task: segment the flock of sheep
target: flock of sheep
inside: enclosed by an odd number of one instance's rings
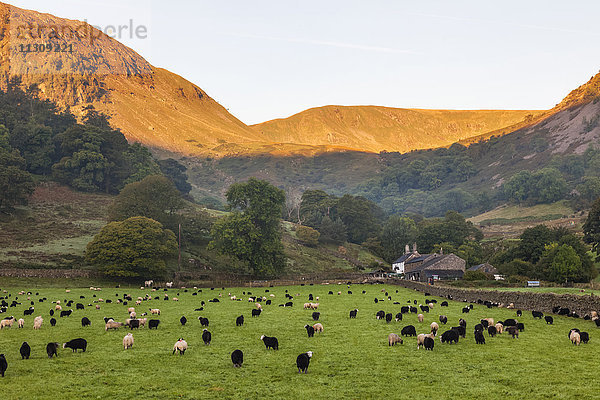
[[[117,322],[114,318],[104,317],[104,331],[126,328],[130,330],[122,339],[123,349],[128,350],[134,346],[134,337],[132,331],[146,326],[150,329],[158,329],[161,312],[159,308],[146,308],[142,306],[147,301],[161,299],[157,292],[162,288],[154,287],[151,294],[135,298],[125,293],[113,302],[127,307],[127,318],[122,322]],[[445,326],[448,322],[448,316],[441,314],[438,322],[432,322],[425,333],[417,334],[417,328],[411,324],[403,326],[400,335],[391,332],[388,336],[388,347],[403,343],[403,337],[416,337],[417,349],[434,350],[436,337],[442,343],[455,344],[459,342],[459,338],[466,338],[467,321],[460,317],[458,324],[440,334],[440,326]],[[476,344],[486,344],[485,332],[489,338],[506,332],[516,340],[526,327],[513,318],[498,322],[489,317],[480,319],[474,326],[473,335]],[[408,320],[414,313],[419,326],[424,322],[424,316],[439,306],[436,299],[425,299],[424,305],[415,300],[410,300],[403,305],[397,301],[392,304],[401,306],[400,311],[394,315],[381,310],[376,313],[375,319],[388,322]],[[21,291],[13,299],[11,294],[4,290],[4,295],[0,297],[0,314],[7,313],[10,307],[21,305],[25,298],[32,305],[23,311],[24,316],[32,315],[35,311],[32,293]],[[311,317],[314,323],[304,325],[309,338],[324,331],[323,323],[318,322],[321,314],[318,310],[320,305],[310,293],[303,309],[312,311]],[[275,295],[263,296],[252,296],[251,292],[243,292],[244,296],[248,296],[247,300],[252,303],[252,317],[260,317],[264,305],[271,305]],[[49,313],[51,326],[56,326],[55,312],[60,312],[60,317],[69,317],[74,310],[62,310],[61,300],[54,300],[52,308]],[[299,373],[307,373],[313,351],[308,351],[297,356],[296,363]],[[11,328],[16,320],[18,328],[25,328],[25,319],[11,316],[0,319],[0,330]],[[202,339],[205,345],[210,345],[212,339],[208,318],[200,316],[198,319],[202,328]],[[577,329],[570,329],[569,338],[573,344],[588,343],[590,335]],[[63,344],[62,348],[70,348],[74,353],[79,350],[86,351],[87,341],[82,338],[77,338]],[[275,337],[263,335],[259,338],[264,344],[266,349],[279,350],[279,340]],[[172,354],[179,353],[182,357],[188,348],[188,344],[184,338],[179,338],[173,346]],[[241,367],[244,361],[244,354],[239,348],[231,353],[231,360],[234,367]],[[49,359],[58,356],[59,343],[51,342],[45,347]],[[27,342],[23,342],[20,348],[21,359],[29,359],[32,350]],[[94,305],[88,304],[90,308],[99,310],[102,303],[114,303],[109,299],[97,298],[94,293]],[[0,354],[0,374],[3,378],[8,366],[5,354]],[[543,316],[547,324],[553,324],[553,318],[538,311],[532,311],[532,317],[541,319]],[[286,291],[286,302],[278,305],[282,307],[293,307],[293,300],[301,295],[292,296]],[[44,320],[41,315],[33,319],[33,329],[38,330],[42,328]],[[594,321],[600,327],[600,319],[595,311],[584,317]],[[506,306],[484,301],[478,301],[489,308]],[[359,309],[349,310],[349,319],[356,319]],[[85,315],[81,320],[82,327],[90,326],[91,322]],[[242,326],[244,322],[244,315],[236,317],[236,326]],[[473,303],[461,309],[464,314],[468,314],[473,308]],[[203,311],[206,303],[202,300],[194,311]],[[230,301],[242,301],[242,299],[229,293]],[[75,301],[64,299],[65,307],[71,307]],[[440,310],[449,306],[448,301],[442,301],[439,305]],[[76,310],[85,310],[85,306],[80,302],[75,305]],[[188,319],[183,315],[179,321],[182,326],[186,325]],[[136,306],[149,310],[137,315]],[[221,302],[220,295],[207,302],[216,303]],[[557,307],[554,311],[563,315],[571,315],[563,313],[563,308]],[[392,301],[390,294],[382,289],[388,301]],[[191,295],[195,296],[202,291],[195,288]],[[162,300],[169,300],[169,294],[163,293]],[[39,303],[49,302],[45,297],[38,299]],[[522,310],[515,310],[517,318],[522,315]],[[374,303],[386,301],[375,298]],[[178,301],[178,297],[172,297],[171,301]],[[515,307],[511,304],[505,307],[510,309]],[[101,288],[89,288],[96,292]],[[150,280],[146,285],[154,283]],[[186,293],[189,289],[182,288]],[[270,291],[266,288],[265,295]],[[335,294],[330,290],[329,295]]]

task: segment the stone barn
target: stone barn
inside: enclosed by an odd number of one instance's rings
[[[413,262],[405,263],[405,279],[423,282],[427,282],[431,280],[443,280],[462,279],[465,272],[466,261],[454,254],[439,254],[435,253],[415,258]]]

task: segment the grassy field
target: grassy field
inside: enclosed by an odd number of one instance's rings
[[[390,286],[352,285],[352,296],[345,285],[306,286],[244,289],[206,289],[192,297],[193,290],[171,289],[166,294],[179,297],[179,302],[162,300],[163,291],[150,293],[162,299],[148,301],[137,307],[138,314],[151,307],[162,310],[158,330],[139,329],[134,332],[134,349],[123,351],[122,341],[127,329],[105,332],[102,318],[108,316],[123,321],[127,316],[125,305],[101,303],[100,311],[87,306],[100,298],[116,300],[126,292],[136,297],[151,292],[137,288],[105,288],[100,292],[77,288],[67,294],[64,288],[32,288],[37,315],[44,316],[44,324],[40,331],[32,330],[33,316],[26,316],[24,329],[13,328],[0,330],[0,351],[6,355],[9,365],[5,378],[0,379],[0,399],[46,399],[137,398],[141,399],[260,398],[294,399],[303,398],[345,398],[358,399],[387,397],[421,399],[475,398],[489,395],[534,398],[591,398],[595,396],[596,365],[600,353],[595,325],[591,322],[555,316],[555,325],[548,325],[526,313],[519,320],[526,325],[517,341],[504,334],[494,338],[486,337],[486,345],[475,345],[472,329],[480,318],[492,317],[498,320],[516,316],[513,310],[488,309],[476,304],[470,314],[461,314],[463,303],[451,302],[448,308],[435,307],[419,324],[415,315],[406,315],[403,321],[388,324],[374,317],[378,310],[395,313],[409,300],[425,301],[423,294]],[[439,313],[448,315],[448,327],[457,325],[460,316],[468,320],[467,337],[455,345],[442,344],[436,339],[434,351],[416,350],[416,338],[406,338],[403,345],[388,348],[387,335],[409,324],[416,325],[418,334],[427,332],[430,322],[438,320]],[[311,311],[301,309],[310,292],[318,297],[324,332],[308,339],[303,325],[311,322]],[[58,358],[48,359],[44,347],[50,341],[65,342],[79,336],[88,340],[88,351],[76,354],[61,348]],[[49,310],[57,299],[83,301],[87,309],[74,311],[71,317],[58,318],[56,327],[49,326]],[[249,317],[253,304],[246,301],[230,301],[228,292],[247,299],[249,290],[255,295],[275,295],[272,306],[264,306],[264,313],[258,318]],[[20,318],[29,303],[16,293],[29,287],[21,285],[2,288],[13,298],[24,304],[8,310],[8,314]],[[590,344],[578,347],[572,346],[567,337],[569,329],[576,327],[591,334]],[[310,350],[314,352],[308,374],[298,374],[295,364],[296,355]],[[203,345],[198,315],[209,318],[213,340],[210,346]],[[279,337],[280,351],[266,350],[259,338],[262,334]],[[173,345],[180,336],[187,340],[189,349],[184,356],[171,355]],[[238,348],[244,352],[244,366],[238,369],[231,366],[230,353]],[[26,340],[32,348],[31,360],[20,360],[19,346]],[[285,290],[296,297],[292,308],[277,307],[285,300]],[[375,304],[373,298],[384,299],[383,289],[388,290],[393,300]],[[80,322],[84,315],[91,319],[92,327],[81,328]],[[244,327],[235,327],[235,317],[245,315]],[[348,319],[348,311],[359,308],[357,320]],[[184,314],[189,323],[182,327],[178,321]],[[207,303],[220,294],[224,295],[219,303]],[[207,302],[204,311],[193,311],[201,306],[201,301]],[[39,304],[38,299],[46,297],[47,301]]]

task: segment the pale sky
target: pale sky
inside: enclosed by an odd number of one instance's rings
[[[12,0],[10,4],[67,18],[83,20],[103,28],[113,25],[145,25],[148,31],[147,38],[122,36],[119,40],[134,49],[155,66],[165,68],[195,83],[242,121],[249,124],[291,115],[308,108],[326,105],[376,105],[411,108],[485,109],[548,109],[555,105],[571,90],[584,83],[600,70],[600,1],[594,1],[446,1],[309,0],[297,1],[278,0],[270,1],[116,0],[94,1],[72,0]]]

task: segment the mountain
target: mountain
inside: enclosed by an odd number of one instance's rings
[[[137,53],[84,22],[65,19],[0,3],[0,86],[6,86],[11,78],[18,77],[26,88],[35,83],[39,89],[39,96],[71,109],[75,115],[82,115],[85,108],[90,105],[109,116],[111,124],[122,131],[128,140],[138,142],[156,150],[186,155],[218,156],[252,154],[270,154],[282,156],[297,154],[309,156],[323,153],[353,150],[375,152],[385,150],[402,152],[416,149],[438,147],[514,124],[540,113],[536,111],[486,111],[417,110],[367,106],[346,107],[330,106],[308,110],[286,119],[270,121],[249,127],[229,113],[197,86],[169,71],[151,65]],[[47,43],[52,43],[52,48],[29,52],[22,51]]]
[[[65,19],[0,3],[0,78],[4,86],[12,76],[20,78],[24,86],[37,84],[42,98],[46,98],[62,106],[69,106],[76,115],[81,113],[83,108],[90,105],[110,116],[111,125],[122,130],[128,140],[139,142],[150,147],[186,154],[211,153],[213,148],[227,144],[233,146],[251,144],[260,140],[259,135],[229,113],[201,89],[183,78],[166,70],[152,66],[137,53],[84,22]],[[52,51],[32,52],[21,51],[28,45],[33,46],[52,42]]]
[[[527,110],[448,110],[406,109],[375,106],[324,106],[303,111],[288,118],[272,120],[251,126],[267,139],[276,142],[282,142],[329,146],[333,145],[352,149],[372,152],[391,151],[407,152],[413,150],[447,146],[458,141],[533,119],[542,112]]]

